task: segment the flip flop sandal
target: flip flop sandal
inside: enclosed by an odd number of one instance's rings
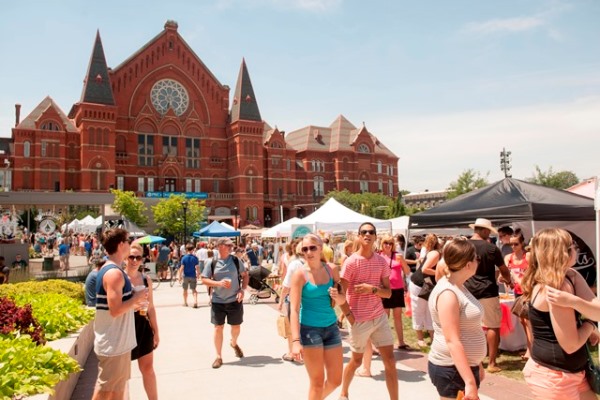
[[[285,354],[282,356],[282,360],[292,362],[294,361],[294,359],[291,355],[287,354]]]

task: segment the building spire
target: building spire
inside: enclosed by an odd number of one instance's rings
[[[239,73],[233,100],[231,111],[231,122],[235,122],[240,120],[255,121],[261,122],[262,121],[250,78],[244,58],[242,62]]]
[[[108,70],[99,31],[97,31],[92,56],[91,56],[81,98],[81,103],[92,103],[110,105],[114,105],[115,103],[109,77]]]

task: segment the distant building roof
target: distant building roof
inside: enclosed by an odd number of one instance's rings
[[[18,124],[17,129],[37,129],[37,122],[44,113],[51,108],[53,108],[60,118],[63,125],[63,129],[69,132],[79,133],[79,132],[73,123],[53,100],[50,96],[47,96],[31,113]]]

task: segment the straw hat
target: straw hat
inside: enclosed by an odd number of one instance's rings
[[[491,222],[487,219],[481,218],[477,218],[474,224],[469,224],[469,227],[473,229],[477,227],[480,228],[484,228],[489,230],[493,233],[496,234],[498,233],[497,229],[493,227]]]

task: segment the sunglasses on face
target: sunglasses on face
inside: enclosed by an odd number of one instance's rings
[[[312,246],[302,247],[301,249],[302,253],[306,253],[310,251],[313,252],[314,252],[319,248],[315,245],[310,245]]]
[[[388,246],[394,245],[392,244],[394,243],[385,242],[384,241],[383,245]]]
[[[371,234],[369,235],[374,235],[376,234],[376,230],[369,230],[363,229],[365,230],[361,230],[359,233],[364,236],[364,235]]]
[[[515,247],[520,245],[520,243],[510,243],[511,248],[512,247]]]
[[[142,260],[143,258],[143,257],[138,255],[138,256],[131,255],[127,258],[131,261],[138,261],[138,262]]]

